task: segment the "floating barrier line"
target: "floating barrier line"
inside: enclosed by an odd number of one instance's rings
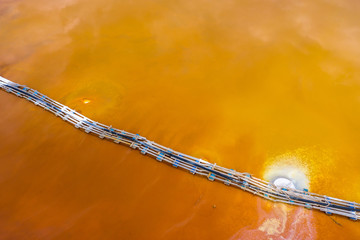
[[[65,121],[84,131],[89,134],[97,135],[99,138],[109,140],[119,144],[123,144],[140,151],[142,154],[150,156],[161,162],[163,161],[177,168],[182,168],[192,174],[196,174],[206,177],[211,181],[218,181],[230,186],[236,187],[253,194],[275,202],[284,203],[304,207],[308,209],[315,209],[324,212],[329,215],[334,214],[344,216],[354,220],[360,219],[360,204],[309,192],[306,188],[302,190],[287,188],[280,188],[271,183],[257,178],[247,173],[238,172],[232,169],[225,168],[198,158],[181,153],[173,150],[149,140],[142,136],[121,130],[99,123],[84,116],[72,109],[51,99],[35,90],[13,82],[0,76],[0,88],[19,97],[24,98],[61,118]]]

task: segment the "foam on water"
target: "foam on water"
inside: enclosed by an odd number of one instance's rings
[[[303,188],[309,189],[310,184],[309,183],[308,171],[306,165],[302,163],[301,159],[295,156],[288,156],[284,157],[280,156],[274,158],[270,160],[264,172],[264,179],[273,183],[277,186],[294,188],[299,189],[305,189]]]

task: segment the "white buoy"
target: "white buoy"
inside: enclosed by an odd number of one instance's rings
[[[295,186],[293,182],[289,179],[282,177],[278,177],[280,178],[276,178],[273,183],[274,183],[275,186],[279,188],[295,189]]]

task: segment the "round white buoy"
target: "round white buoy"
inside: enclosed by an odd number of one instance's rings
[[[283,177],[278,177],[280,178],[276,178],[273,183],[274,183],[275,186],[279,188],[282,188],[295,189],[295,185],[294,184],[291,180]]]

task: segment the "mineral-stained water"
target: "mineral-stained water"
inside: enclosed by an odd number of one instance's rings
[[[314,192],[360,203],[360,151],[358,147],[360,140],[360,6],[357,0],[291,1],[239,1],[165,0],[161,1],[65,0],[0,0],[0,75],[18,83],[27,85],[99,122],[142,135],[159,143],[194,156],[268,180],[281,175],[307,187]],[[273,203],[236,189],[179,171],[129,149],[91,136],[74,128],[35,105],[0,91],[0,236],[4,239],[338,239],[359,239],[360,224],[341,217],[330,217],[320,212]]]

